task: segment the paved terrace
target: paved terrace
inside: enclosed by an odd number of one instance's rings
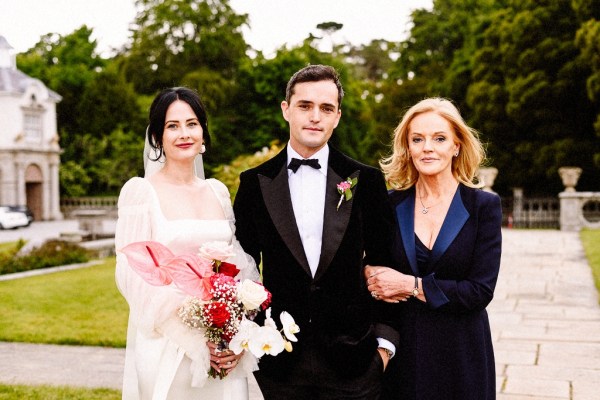
[[[586,261],[577,233],[546,230],[504,230],[504,240],[502,266],[495,298],[489,308],[497,363],[497,382],[498,400],[589,400],[600,399],[600,309],[589,266]],[[124,353],[121,349],[4,343],[0,343],[0,383],[46,384],[120,388]],[[251,400],[263,399],[255,383],[251,381]]]
[[[577,233],[547,230],[504,230],[502,266],[494,300],[489,307],[496,357],[498,400],[589,400],[600,399],[600,311],[597,292]]]

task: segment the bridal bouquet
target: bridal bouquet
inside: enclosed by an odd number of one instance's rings
[[[278,330],[270,311],[271,294],[261,283],[246,279],[240,282],[234,279],[239,272],[236,266],[224,261],[234,255],[231,245],[225,242],[209,242],[201,246],[197,254],[188,254],[176,256],[165,246],[156,241],[134,242],[121,250],[127,257],[130,265],[147,283],[158,286],[174,284],[188,296],[178,311],[178,315],[183,323],[191,328],[203,330],[208,340],[216,344],[222,349],[230,348],[236,355],[244,351],[249,351],[258,358],[266,354],[275,356],[285,350],[292,351],[291,341],[297,341],[295,334],[299,332],[299,328],[290,314],[285,311],[281,313],[280,318],[283,328]],[[263,327],[252,321],[261,309],[267,313]],[[225,370],[218,371],[210,367],[209,376],[224,379]]]

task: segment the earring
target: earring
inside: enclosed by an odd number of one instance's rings
[[[206,149],[205,145],[203,143],[201,147],[200,154],[201,154],[205,153]]]
[[[455,155],[454,153],[454,157],[458,157],[459,153],[459,151],[456,151]]]

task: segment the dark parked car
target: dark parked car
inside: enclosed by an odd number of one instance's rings
[[[25,205],[21,206],[7,206],[10,211],[20,212],[24,213],[27,217],[28,221],[28,226],[34,220],[34,216],[32,211]]]

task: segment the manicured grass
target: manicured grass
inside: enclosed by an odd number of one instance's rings
[[[0,400],[19,400],[23,399],[34,400],[117,400],[121,399],[121,392],[117,390],[105,389],[92,389],[46,386],[36,386],[6,385],[0,384]]]
[[[32,277],[0,282],[0,341],[121,347],[125,347],[128,310],[126,302],[116,288],[114,276],[115,261],[114,257],[105,259],[103,264],[91,267],[68,271],[53,273]]]
[[[581,231],[580,235],[585,252],[594,277],[595,285],[600,293],[600,229],[590,230],[592,229],[585,229]]]

